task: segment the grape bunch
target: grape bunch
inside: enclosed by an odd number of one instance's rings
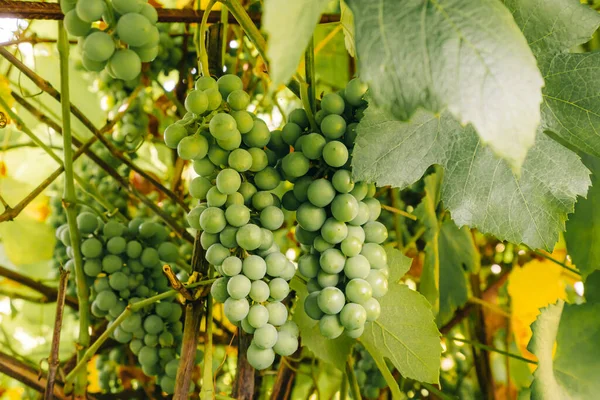
[[[357,382],[360,388],[362,397],[368,399],[378,399],[380,395],[381,390],[388,386],[386,381],[374,360],[367,350],[361,346],[360,348],[355,351],[357,357],[357,361],[354,365],[354,370]],[[394,370],[393,364],[386,360],[387,365],[391,372]]]
[[[64,21],[66,30],[72,35],[81,38],[80,45],[82,56],[82,63],[87,70],[97,72],[105,70],[113,77],[127,81],[137,78],[141,72],[142,62],[149,62],[155,59],[159,52],[160,34],[156,24],[158,20],[157,10],[145,0],[61,0],[61,10],[65,14]],[[99,27],[105,27],[102,31]]]
[[[91,311],[93,316],[109,320],[109,327],[120,314],[131,304],[168,290],[168,281],[162,271],[162,263],[174,263],[179,259],[178,247],[169,241],[169,232],[165,227],[155,222],[134,218],[126,226],[114,220],[104,221],[91,212],[80,212],[77,217],[77,227],[81,236],[80,248],[83,260],[83,271],[91,288]],[[130,315],[113,331],[112,336],[119,343],[128,344],[132,352],[136,355],[144,373],[149,376],[156,376],[163,391],[173,394],[178,363],[177,354],[182,338],[183,327],[181,322],[182,308],[171,298],[164,299]],[[56,234],[67,248],[66,253],[72,258],[71,244],[68,226],[63,224],[57,230]],[[66,268],[72,270],[72,259],[67,262]]]
[[[377,299],[385,295],[388,289],[387,279],[388,275],[386,253],[381,244],[386,240],[388,235],[386,227],[377,220],[381,211],[381,204],[374,197],[376,189],[374,184],[353,181],[350,169],[350,156],[356,135],[356,126],[366,102],[362,99],[367,87],[354,78],[342,93],[328,93],[322,98],[321,107],[314,117],[320,129],[311,129],[307,114],[301,108],[292,112],[288,123],[284,126],[279,135],[283,143],[294,147],[294,151],[284,156],[280,163],[282,174],[295,185],[282,198],[283,207],[296,213],[297,226],[295,234],[304,251],[298,262],[298,270],[308,281],[307,286],[309,294],[304,303],[305,310],[309,317],[319,321],[320,333],[331,340],[344,333],[353,338],[361,337],[366,322],[377,320],[380,313],[380,305]]]
[[[282,301],[290,294],[289,282],[295,274],[295,267],[285,256],[274,241],[273,232],[282,226],[284,218],[279,199],[272,191],[282,182],[279,172],[271,166],[265,148],[271,140],[271,133],[265,122],[246,111],[251,97],[244,91],[241,79],[234,75],[224,75],[217,81],[209,77],[200,77],[195,84],[195,89],[188,93],[184,104],[188,112],[181,121],[167,127],[164,136],[166,145],[177,150],[180,157],[193,162],[193,167],[198,176],[189,183],[189,194],[201,203],[190,211],[187,218],[191,227],[202,232],[201,245],[206,251],[205,259],[222,275],[212,286],[211,293],[216,301],[224,303],[224,313],[232,323],[240,325],[245,332],[254,335],[247,353],[248,360],[255,369],[265,369],[272,365],[276,355],[289,356],[298,348],[298,326],[288,318],[288,309]]]

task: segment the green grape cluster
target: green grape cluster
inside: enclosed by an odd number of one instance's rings
[[[200,77],[195,84],[195,89],[188,93],[184,104],[188,112],[181,121],[167,127],[164,136],[166,145],[177,150],[180,157],[193,162],[193,167],[198,176],[189,183],[189,194],[201,203],[191,210],[187,218],[191,227],[202,232],[201,245],[206,251],[205,259],[222,275],[212,286],[211,291],[215,300],[224,303],[224,313],[232,323],[240,325],[245,332],[254,335],[247,353],[248,360],[255,369],[265,369],[273,364],[276,355],[289,356],[298,349],[298,326],[288,319],[288,310],[283,301],[290,293],[289,282],[295,274],[295,267],[281,252],[273,237],[273,232],[282,226],[284,218],[279,199],[272,191],[282,182],[279,172],[271,166],[265,148],[271,140],[271,133],[265,122],[246,111],[250,101],[249,95],[244,91],[241,79],[234,75],[224,75],[217,81],[209,77]]]
[[[179,69],[183,54],[182,49],[183,36],[173,37],[170,34],[172,30],[172,24],[164,24],[159,27],[159,50],[157,56],[150,65],[150,74],[157,77],[162,72],[166,75],[168,75],[170,71]],[[197,64],[197,58],[194,56],[193,61],[189,62],[186,59],[185,66],[186,71],[190,67]],[[194,49],[188,49],[188,52],[195,54]],[[180,33],[184,33],[182,29]]]
[[[79,43],[82,55],[82,63],[87,70],[97,72],[105,70],[113,77],[127,81],[137,78],[141,72],[143,62],[149,62],[155,59],[159,52],[160,34],[156,24],[158,20],[157,10],[145,0],[60,0],[61,11],[65,14],[64,23],[66,30],[72,35],[81,38]],[[97,29],[103,21],[108,27],[104,30]]]
[[[169,240],[169,232],[165,227],[155,222],[136,218],[132,219],[127,226],[114,220],[103,221],[93,213],[82,212],[77,215],[77,225],[81,239],[80,248],[83,260],[83,271],[91,288],[91,311],[94,317],[108,319],[109,327],[128,305],[168,290],[168,281],[162,271],[162,263],[176,263],[179,257],[178,247]],[[173,394],[178,363],[177,355],[181,344],[183,327],[181,322],[182,310],[180,305],[175,302],[171,298],[160,301],[130,315],[113,331],[112,336],[117,342],[128,345],[132,352],[136,355],[144,373],[149,376],[156,376],[163,391]],[[61,225],[55,233],[66,247],[66,253],[72,257],[72,253],[68,225]],[[66,268],[72,269],[73,260],[68,260]]]
[[[104,392],[118,392],[122,390],[119,380],[119,367],[126,364],[126,359],[124,349],[121,347],[116,347],[105,353],[101,353],[96,359],[96,367],[99,372],[99,377],[98,381],[100,389]]]
[[[287,192],[282,199],[283,208],[296,212],[297,225],[295,234],[304,251],[298,262],[298,272],[308,279],[307,287],[309,294],[304,304],[305,310],[309,317],[319,321],[320,333],[331,340],[344,333],[353,338],[361,337],[366,323],[377,319],[381,311],[378,299],[387,293],[388,287],[387,255],[382,246],[388,235],[386,227],[377,220],[381,212],[381,205],[375,197],[376,185],[365,182],[354,182],[350,169],[350,156],[356,135],[356,126],[365,105],[363,98],[367,87],[354,78],[342,92],[326,94],[321,101],[321,108],[314,116],[319,129],[312,129],[307,115],[301,108],[292,112],[288,122],[278,135],[283,145],[272,148],[282,157],[279,167],[286,178],[294,183],[293,190]],[[288,145],[295,147],[293,152],[283,155]]]
[[[358,385],[359,385],[362,397],[368,399],[378,399],[380,395],[381,390],[388,386],[386,381],[374,360],[367,350],[361,346],[360,348],[355,351],[357,358],[357,360],[354,365],[354,370]],[[386,361],[388,368],[392,371],[394,370],[393,363]]]

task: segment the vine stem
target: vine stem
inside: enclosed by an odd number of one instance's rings
[[[83,359],[84,351],[89,345],[90,340],[89,323],[89,288],[84,275],[80,246],[79,232],[77,227],[75,206],[76,198],[74,180],[72,142],[70,116],[69,59],[69,42],[62,21],[58,22],[58,46],[60,61],[60,78],[62,95],[61,99],[63,140],[63,152],[65,177],[63,206],[66,212],[73,254],[77,296],[80,307],[79,312],[79,333],[78,344],[80,348],[78,355],[79,360]],[[84,368],[77,376],[74,388],[74,395],[84,397],[87,389],[87,372]]]
[[[392,206],[390,206],[383,204],[382,203],[381,208],[387,211],[403,216],[412,220],[414,221],[418,220],[416,216],[405,211]]]
[[[57,373],[60,362],[59,357],[59,352],[60,340],[64,310],[67,283],[68,283],[69,272],[61,268],[59,285],[58,290],[56,314],[53,333],[51,349],[50,355],[48,359],[49,368],[45,391],[44,394],[44,400],[50,400],[54,398],[54,387]]]
[[[493,347],[474,341],[457,337],[450,336],[446,336],[446,339],[449,340],[460,342],[485,350],[501,354],[511,358],[532,364],[537,365],[538,363],[537,361],[533,360],[502,350]]]
[[[348,379],[348,383],[350,388],[350,392],[354,400],[358,400],[362,399],[360,392],[360,387],[357,381],[354,371],[353,366],[353,362],[351,356],[349,356],[346,362],[345,373]]]
[[[203,374],[203,383],[200,395],[200,400],[209,400],[213,398],[215,392],[214,387],[212,368],[213,360],[213,325],[212,321],[213,319],[213,301],[212,297],[209,293],[206,299],[207,303],[207,308],[206,327],[204,345],[205,352]]]
[[[202,76],[210,76],[209,68],[209,64],[207,52],[206,47],[206,34],[207,28],[208,16],[213,7],[217,2],[217,0],[210,0],[203,14],[200,26],[198,28],[197,32],[196,43],[199,60],[198,68]],[[200,2],[198,2],[198,7],[200,7]]]
[[[85,352],[83,356],[65,378],[66,383],[72,382],[75,376],[95,354],[103,343],[107,340],[114,331],[131,313],[136,312],[143,308],[162,300],[167,299],[180,293],[176,290],[173,289],[162,293],[134,303],[130,304],[126,308],[100,336]],[[200,281],[190,285],[186,286],[188,289],[201,286],[211,285],[216,279],[210,279],[208,280]]]
[[[314,38],[315,37],[311,36],[308,46],[305,52],[305,81],[308,86],[307,91],[308,91],[307,96],[308,97],[307,101],[314,120],[314,115],[316,114],[316,110],[315,69],[315,53]],[[315,128],[313,125],[313,129]]]

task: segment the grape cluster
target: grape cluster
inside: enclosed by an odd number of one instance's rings
[[[291,355],[298,347],[298,328],[294,322],[288,320],[288,309],[282,301],[290,294],[289,282],[295,274],[295,267],[281,252],[273,237],[273,232],[282,226],[284,218],[279,199],[272,191],[282,182],[279,172],[269,164],[269,157],[264,149],[271,140],[271,133],[265,122],[246,111],[250,101],[249,95],[244,91],[241,79],[234,75],[224,75],[217,81],[209,77],[200,77],[184,102],[188,112],[181,121],[167,127],[164,134],[165,144],[176,150],[181,158],[193,161],[193,167],[198,176],[189,183],[189,194],[202,203],[191,210],[187,218],[191,227],[202,232],[201,245],[206,251],[205,259],[222,275],[212,286],[211,293],[216,301],[224,303],[224,313],[232,323],[239,324],[246,333],[255,335],[247,352],[248,361],[255,369],[265,369],[273,364],[276,353],[284,356]]]
[[[357,381],[360,388],[362,397],[368,399],[378,399],[380,395],[381,390],[388,386],[386,381],[374,360],[367,350],[362,347],[356,351],[357,361],[354,365],[354,370]],[[388,368],[393,371],[393,363],[386,361],[388,364]]]
[[[364,105],[363,96],[367,87],[354,78],[342,93],[328,93],[322,98],[321,107],[314,117],[320,129],[311,129],[309,120],[303,109],[296,110],[291,113],[289,122],[284,126],[279,135],[283,144],[294,146],[294,151],[284,156],[280,164],[283,175],[294,184],[293,190],[287,192],[282,199],[283,208],[296,212],[296,238],[305,251],[298,261],[298,270],[308,281],[307,286],[309,294],[304,303],[305,311],[311,319],[318,320],[322,335],[331,339],[338,337],[344,332],[354,339],[362,334],[366,322],[374,321],[380,315],[380,305],[377,299],[385,295],[388,289],[387,279],[388,275],[386,253],[381,245],[388,237],[387,228],[377,220],[381,211],[381,204],[374,197],[376,189],[374,184],[353,181],[350,169],[350,156],[356,135],[356,125]]]
[[[169,233],[167,229],[156,222],[135,218],[126,226],[114,220],[104,222],[93,213],[81,212],[77,217],[77,226],[81,236],[80,247],[83,259],[83,271],[91,288],[91,313],[98,318],[104,318],[109,321],[109,326],[125,310],[128,305],[168,290],[168,281],[162,271],[163,263],[174,263],[179,259],[178,247],[169,241]],[[128,344],[132,352],[136,355],[144,373],[149,376],[157,376],[163,391],[173,394],[178,363],[177,354],[182,338],[181,307],[171,299],[164,299],[130,315],[113,331],[112,336],[119,343]],[[71,243],[68,226],[63,224],[57,229],[56,234],[67,248],[66,253],[72,257]],[[66,269],[73,269],[72,259],[67,262]]]
[[[160,34],[156,24],[158,20],[157,10],[145,0],[61,0],[61,10],[65,14],[64,21],[65,27],[70,34],[81,38],[80,45],[82,56],[82,63],[87,70],[99,72],[105,69],[113,77],[127,81],[135,79],[141,72],[142,62],[149,62],[155,59],[159,52]],[[103,25],[108,26],[103,30],[97,29]]]

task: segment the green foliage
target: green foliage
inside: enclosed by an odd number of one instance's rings
[[[494,157],[490,149],[483,146],[472,128],[460,126],[446,111],[438,117],[424,111],[417,112],[410,122],[401,122],[370,105],[358,127],[358,137],[353,156],[353,171],[355,178],[375,181],[379,186],[390,185],[403,188],[416,181],[431,164],[438,164],[446,167],[441,198],[458,226],[466,225],[494,235],[500,239],[516,243],[524,243],[533,248],[551,249],[558,238],[558,232],[563,230],[568,213],[573,212],[576,197],[585,195],[590,182],[589,173],[577,155],[542,134],[537,136],[535,145],[529,152],[522,169],[520,179],[513,173],[505,162]],[[396,160],[400,160],[411,168],[397,168]]]
[[[375,360],[382,371],[385,365],[384,358],[389,359],[404,377],[431,383],[438,383],[441,348],[439,341],[439,333],[435,325],[430,305],[424,297],[399,282],[400,277],[409,269],[411,260],[396,250],[388,249],[388,260],[390,267],[390,281],[389,292],[381,300],[382,313],[378,320],[367,325],[361,341]]]
[[[594,398],[600,389],[600,382],[597,378],[597,372],[600,367],[600,322],[597,317],[600,312],[600,304],[591,304],[571,305],[560,301],[556,304],[551,305],[544,309],[536,321],[532,325],[533,336],[527,348],[538,357],[539,363],[534,375],[535,379],[531,387],[531,396],[532,400],[585,399]],[[556,342],[556,352],[553,358],[553,350]]]
[[[495,0],[475,1],[464,0],[423,2],[415,0],[404,2],[385,0],[368,2],[353,0],[348,3],[353,10],[356,26],[356,42],[361,79],[369,84],[375,104],[402,120],[408,120],[420,106],[435,112],[446,109],[464,124],[472,123],[484,144],[488,144],[517,173],[524,162],[528,149],[533,146],[540,115],[541,91],[543,80],[525,39],[506,8]],[[482,29],[480,21],[484,21],[494,29]]]

